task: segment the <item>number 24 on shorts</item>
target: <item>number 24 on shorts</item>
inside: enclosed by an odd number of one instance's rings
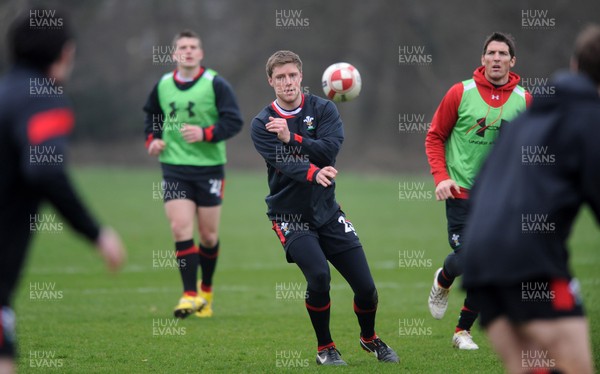
[[[355,229],[350,221],[346,220],[344,216],[342,215],[341,214],[338,218],[338,222],[344,225],[345,234],[346,233],[352,232],[355,235],[357,236]]]
[[[222,193],[223,181],[222,179],[210,179],[209,182],[211,186],[210,189],[210,193],[215,195],[219,197],[222,197]]]

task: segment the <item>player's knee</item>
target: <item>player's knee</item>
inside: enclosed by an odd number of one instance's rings
[[[206,231],[200,230],[200,242],[203,246],[208,248],[212,248],[216,246],[218,242],[218,233],[214,231]]]
[[[191,238],[193,234],[193,229],[192,231],[193,224],[182,220],[175,219],[170,221],[170,225],[173,235],[177,241]]]
[[[373,288],[373,290],[371,294],[371,299],[374,305],[377,305],[378,303],[378,292],[376,288]]]
[[[355,294],[356,301],[360,303],[362,305],[369,305],[369,307],[376,306],[378,303],[378,294],[377,290],[374,285],[373,286],[369,288],[364,291],[360,291]]]
[[[330,273],[325,270],[314,273],[307,280],[307,287],[310,289],[320,293],[325,293],[329,291],[330,283]]]
[[[458,251],[453,253],[452,253],[447,256],[444,262],[444,267],[452,278],[455,278],[461,275],[464,271],[463,267],[462,254],[461,256],[462,251]]]

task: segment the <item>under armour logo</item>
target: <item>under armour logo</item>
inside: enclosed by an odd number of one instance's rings
[[[476,135],[483,138],[485,135],[486,130],[490,129],[491,130],[497,130],[502,127],[501,126],[507,122],[506,120],[502,119],[500,119],[500,124],[496,124],[497,121],[494,121],[489,124],[490,125],[486,124],[486,118],[481,118],[477,120],[477,124],[480,128],[475,132],[475,136]]]
[[[195,114],[192,110],[192,109],[195,104],[194,102],[188,101],[188,105],[187,109],[189,117],[194,117],[195,115]]]
[[[188,115],[189,117],[193,117],[195,116],[195,112],[191,109],[195,106],[195,103],[190,101],[188,101],[188,105],[186,109],[188,111]],[[170,101],[169,106],[171,109],[170,113],[169,114],[170,117],[173,118],[175,117],[177,109],[175,103],[176,102],[171,102]]]
[[[487,129],[486,122],[486,118],[481,118],[477,120],[477,126],[478,124],[480,128],[476,130],[475,134],[480,137],[485,137],[485,130]]]
[[[500,95],[491,95],[493,101],[494,100],[500,100]]]

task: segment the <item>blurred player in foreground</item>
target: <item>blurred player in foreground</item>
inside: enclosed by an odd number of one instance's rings
[[[67,19],[57,12],[53,16],[54,21],[60,20],[60,26],[54,27],[34,26],[47,24],[35,14],[17,18],[10,27],[8,40],[13,66],[0,82],[0,205],[0,236],[2,240],[0,247],[0,373],[11,373],[14,369],[14,358],[16,353],[15,318],[10,306],[10,300],[24,262],[39,208],[42,202],[47,201],[81,234],[96,245],[111,271],[118,269],[124,261],[125,253],[118,235],[109,228],[100,228],[78,197],[66,171],[65,159],[67,150],[67,137],[73,128],[75,120],[71,104],[62,92],[62,88],[69,78],[74,63],[75,47]]]
[[[531,99],[528,93],[519,85],[520,77],[511,71],[516,63],[514,42],[510,36],[497,32],[492,34],[485,40],[481,57],[481,66],[474,71],[473,78],[454,85],[446,94],[435,113],[425,143],[427,156],[436,187],[435,194],[438,201],[445,201],[448,233],[448,240],[453,251],[446,258],[442,267],[436,271],[428,302],[431,315],[437,319],[443,318],[447,308],[450,288],[456,278],[462,274],[463,243],[469,239],[463,233],[470,208],[469,193],[476,175],[496,140],[503,125],[525,110]],[[470,330],[477,316],[478,308],[467,293],[452,340],[453,346],[459,349],[470,350],[478,349],[471,336]]]
[[[284,248],[288,262],[295,262],[307,280],[307,294],[305,305],[317,337],[317,365],[345,365],[330,334],[330,273],[328,261],[342,274],[354,292],[354,309],[361,330],[359,342],[362,349],[372,353],[382,362],[400,362],[397,354],[379,338],[375,331],[375,319],[378,302],[378,294],[363,249],[353,225],[346,218],[335,198],[336,175],[335,160],[344,139],[343,124],[336,107],[332,102],[310,94],[303,94],[301,89],[302,75],[302,63],[298,55],[290,51],[278,51],[268,59],[266,68],[269,85],[274,89],[276,99],[262,110],[253,120],[251,134],[256,149],[266,161],[270,192],[266,199],[268,210],[267,214],[273,225],[273,229]]]
[[[153,89],[144,108],[146,113],[145,130],[148,153],[159,158],[163,174],[164,206],[174,240],[176,256],[183,285],[183,294],[174,310],[175,317],[184,318],[193,313],[200,317],[213,317],[213,278],[219,253],[219,228],[225,180],[224,167],[226,160],[225,141],[239,132],[243,123],[233,90],[227,81],[216,72],[201,65],[204,54],[199,36],[194,31],[186,30],[177,34],[173,42],[174,50],[173,57],[177,64],[177,68],[163,76]],[[196,217],[201,242],[195,246],[193,238]],[[201,269],[201,282],[197,283],[198,265]]]
[[[555,94],[535,100],[531,108],[505,129],[476,182],[472,197],[473,208],[467,224],[467,241],[463,285],[481,307],[481,322],[494,348],[510,373],[557,373],[588,374],[593,372],[588,323],[585,318],[577,280],[572,277],[568,264],[567,240],[581,205],[587,202],[600,223],[600,125],[600,26],[596,25],[585,29],[576,40],[571,73],[558,74],[551,84]]]

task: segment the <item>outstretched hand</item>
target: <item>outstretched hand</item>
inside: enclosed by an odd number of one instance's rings
[[[108,269],[114,272],[120,269],[124,262],[126,257],[126,253],[122,242],[118,234],[111,228],[106,227],[101,229],[100,234],[96,242],[96,245],[99,249],[101,254],[104,259]]]

